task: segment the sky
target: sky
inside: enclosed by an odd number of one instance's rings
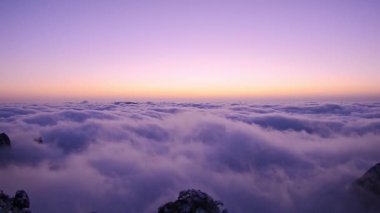
[[[380,2],[376,0],[321,0],[317,1],[299,0],[246,0],[229,1],[225,0],[204,0],[108,1],[90,0],[86,1],[0,0],[0,9],[0,100],[95,98],[182,98],[320,96],[380,96]]]

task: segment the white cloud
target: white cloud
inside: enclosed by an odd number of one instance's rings
[[[99,212],[155,212],[160,205],[175,198],[180,190],[191,188],[201,189],[216,199],[221,200],[231,212],[302,212],[334,210],[341,212],[357,210],[350,197],[346,195],[346,187],[372,165],[379,161],[380,145],[379,141],[380,127],[380,103],[355,104],[351,103],[337,104],[309,103],[293,105],[285,104],[258,105],[248,104],[143,103],[135,104],[123,104],[67,103],[59,105],[14,105],[0,106],[0,131],[6,132],[12,140],[12,149],[0,149],[0,176],[3,190],[10,193],[21,188],[26,190],[31,198],[32,210],[36,212],[89,212],[95,210]],[[37,144],[32,140],[40,135],[43,139],[44,144]]]

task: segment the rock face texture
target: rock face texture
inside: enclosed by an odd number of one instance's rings
[[[29,198],[27,194],[24,190],[20,190],[16,192],[15,196],[12,198],[10,197],[2,191],[0,189],[0,213],[32,213],[29,209],[30,205],[29,200]]]
[[[190,190],[181,191],[176,201],[167,203],[159,208],[158,213],[229,213],[225,208],[223,211],[218,207],[223,205],[223,203],[214,200],[207,194],[199,190],[190,189]]]
[[[11,146],[11,142],[7,134],[3,133],[1,133],[0,136],[0,147],[6,146],[10,147]]]
[[[367,212],[380,212],[380,162],[372,167],[359,178],[352,183],[351,188],[358,201],[359,201],[366,213]]]

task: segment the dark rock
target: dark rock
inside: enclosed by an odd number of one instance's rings
[[[5,146],[9,146],[7,147],[11,146],[11,142],[7,134],[3,133],[1,133],[0,136],[0,147]]]
[[[25,208],[29,208],[30,204],[29,202],[29,198],[27,194],[24,190],[18,190],[15,195],[14,199],[13,200],[13,207],[14,209],[18,209],[20,210]]]
[[[380,197],[380,163],[379,163],[372,167],[366,172],[360,178],[355,181],[354,180],[353,186],[367,192]]]
[[[135,105],[139,103],[136,102],[128,101],[122,102],[124,101],[118,101],[113,103],[116,105]]]
[[[181,191],[176,201],[167,203],[159,208],[158,213],[228,213],[227,209],[221,211],[219,207],[224,205],[220,201],[216,201],[207,194],[199,190],[190,189],[190,190]]]
[[[380,212],[380,162],[372,167],[359,178],[353,182],[350,189],[357,201],[361,205],[365,212]]]
[[[0,189],[0,213],[32,213],[29,209],[30,204],[29,202],[29,198],[27,194],[24,190],[21,190],[17,191],[14,198],[9,197],[9,196],[2,191]]]
[[[0,189],[0,212],[3,213],[3,212],[6,213],[10,211],[12,207],[12,199],[6,194],[2,191]]]
[[[40,144],[44,143],[43,142],[43,141],[42,137],[36,137],[38,138],[34,138],[34,141]]]

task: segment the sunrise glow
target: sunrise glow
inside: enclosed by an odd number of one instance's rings
[[[373,1],[343,3],[327,1],[308,2],[298,1],[287,4],[275,1],[240,1],[170,1],[140,2],[117,1],[113,2],[97,1],[90,4],[74,1],[60,1],[49,3],[43,1],[27,2],[1,1],[0,6],[0,35],[0,67],[1,73],[0,96],[4,99],[21,99],[31,97],[80,98],[115,97],[136,98],[240,97],[286,96],[342,96],[359,95],[376,96],[380,94],[380,62],[377,57],[380,53],[380,35],[378,5]]]

